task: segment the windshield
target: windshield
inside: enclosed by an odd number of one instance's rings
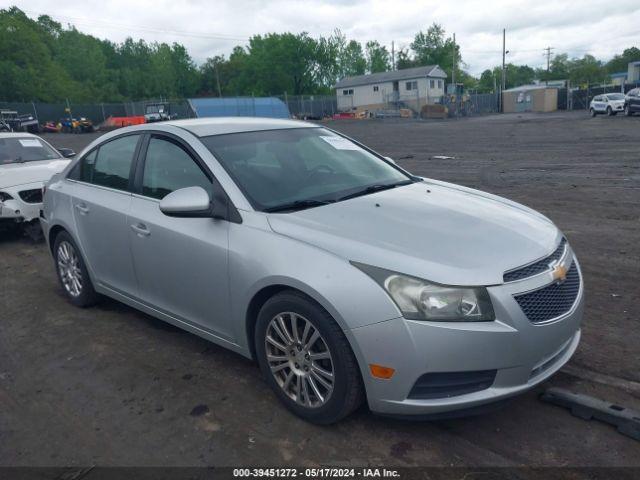
[[[217,158],[257,210],[275,211],[282,207],[289,205],[307,208],[382,189],[413,182],[411,177],[350,141],[324,128],[302,128],[219,135],[201,138],[202,142]]]
[[[613,100],[624,100],[625,98],[626,97],[622,94],[618,93],[619,94],[609,94],[607,95],[608,99]]]
[[[42,160],[47,160],[61,158],[60,154],[52,148],[37,138],[31,137],[14,137],[10,138],[0,138],[0,165],[5,164],[19,163]]]

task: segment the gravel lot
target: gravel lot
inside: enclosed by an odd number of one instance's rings
[[[550,384],[612,400],[640,411],[640,333],[635,306],[640,299],[640,118],[606,117],[588,118],[585,112],[511,115],[424,122],[400,120],[335,121],[327,124],[394,158],[413,173],[475,187],[514,199],[546,214],[563,229],[581,261],[588,293],[581,346],[569,365],[550,382],[518,398],[499,411],[479,417],[427,423],[413,423],[376,417],[364,408],[338,425],[323,427],[310,425],[285,412],[261,378],[256,364],[109,299],[89,310],[79,310],[67,303],[57,283],[46,247],[8,231],[0,234],[0,465],[242,465],[253,464],[336,465],[577,466],[640,466],[640,444],[607,425],[573,418],[566,410],[539,402],[538,395]],[[54,145],[79,150],[98,134],[76,135],[46,135]],[[435,159],[442,154],[454,159]]]

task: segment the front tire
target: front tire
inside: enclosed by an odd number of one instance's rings
[[[632,116],[633,113],[630,108],[629,105],[625,105],[624,110],[625,117],[626,116]]]
[[[99,297],[94,289],[83,259],[75,243],[71,237],[67,232],[61,232],[56,237],[53,251],[58,279],[67,298],[75,305],[83,308],[91,306],[98,302]]]
[[[613,116],[614,114],[614,113],[611,107],[607,107],[606,112],[607,116]]]
[[[256,355],[261,370],[267,382],[276,395],[289,410],[305,420],[318,424],[329,424],[339,421],[360,406],[364,398],[364,390],[357,362],[344,333],[328,312],[303,294],[295,291],[283,291],[268,300],[259,312],[255,332]]]

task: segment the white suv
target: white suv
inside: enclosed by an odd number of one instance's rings
[[[610,94],[597,95],[591,101],[589,110],[592,117],[594,117],[598,114],[605,114],[609,116],[613,116],[620,112],[624,111],[625,96],[620,93],[608,93]]]

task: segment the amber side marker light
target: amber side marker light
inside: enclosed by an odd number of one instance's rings
[[[370,364],[369,366],[372,376],[376,378],[385,379],[389,379],[395,374],[395,369],[375,364]]]

